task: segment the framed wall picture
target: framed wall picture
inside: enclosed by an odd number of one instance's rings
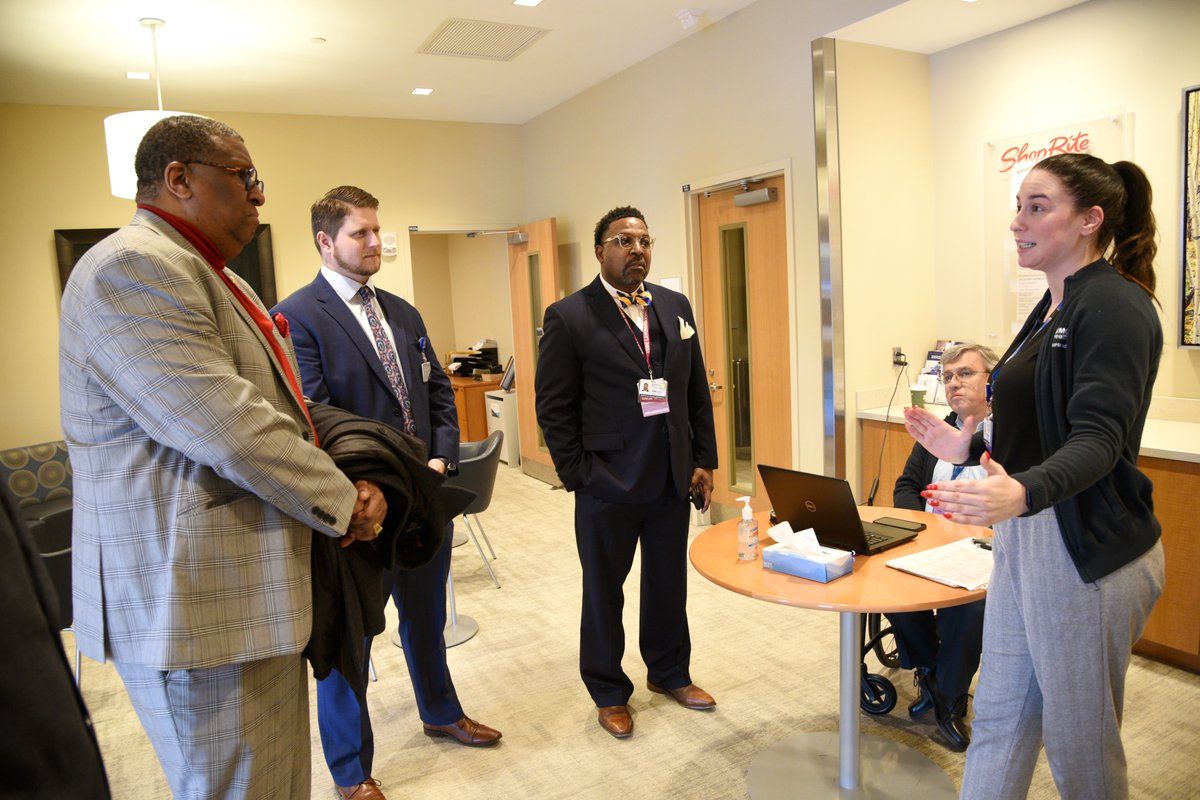
[[[116,228],[97,228],[95,229],[58,229],[54,230],[54,236],[60,285],[60,293],[64,289],[70,274],[75,265],[91,247],[107,236],[116,231]]]
[[[1200,327],[1197,323],[1200,312],[1197,307],[1196,289],[1200,277],[1200,161],[1200,84],[1183,89],[1183,154],[1181,244],[1180,347],[1200,348]]]
[[[276,285],[274,271],[272,238],[269,224],[258,224],[253,240],[234,258],[225,265],[249,283],[267,308],[274,306],[277,301]],[[93,229],[55,229],[54,234],[61,290],[66,284],[72,270],[76,264],[90,248],[107,236],[115,232],[117,228],[97,228]]]

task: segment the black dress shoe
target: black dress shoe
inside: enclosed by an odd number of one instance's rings
[[[934,696],[936,689],[933,679],[933,673],[930,669],[921,667],[914,670],[914,684],[918,690],[918,698],[907,707],[910,718],[917,718],[935,707]]]
[[[966,750],[970,743],[970,739],[965,720],[968,695],[963,695],[951,706],[947,709],[939,709],[937,716],[938,729],[948,742],[952,749],[960,752]]]

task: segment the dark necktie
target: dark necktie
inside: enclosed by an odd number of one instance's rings
[[[411,435],[416,435],[416,427],[409,396],[403,378],[395,350],[385,332],[374,306],[371,289],[364,285],[358,290],[375,343],[376,349],[391,388],[401,407],[404,431]]]

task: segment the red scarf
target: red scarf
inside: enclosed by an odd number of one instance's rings
[[[229,276],[225,271],[224,259],[216,247],[201,231],[189,222],[152,205],[138,202],[137,207],[156,214],[178,231],[202,256],[226,285],[234,296],[251,317],[270,345],[283,370],[295,397],[309,422],[315,445],[318,441],[316,431],[308,411],[300,385],[285,352],[275,334],[277,327],[283,336],[287,337],[287,324],[282,315],[277,315],[282,323],[273,322],[262,305],[243,291]]]

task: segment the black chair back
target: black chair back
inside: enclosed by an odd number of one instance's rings
[[[460,447],[460,458],[457,475],[448,479],[447,484],[468,489],[476,493],[475,500],[462,512],[466,514],[480,514],[489,507],[493,492],[503,438],[503,431],[496,430],[483,441],[463,443]]]

